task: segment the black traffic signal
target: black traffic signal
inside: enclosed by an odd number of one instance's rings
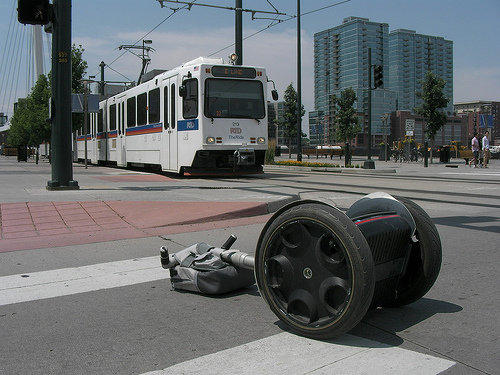
[[[18,0],[18,21],[23,24],[42,25],[48,24],[50,22],[49,11],[49,0]]]
[[[383,86],[383,66],[381,65],[375,65],[374,68],[374,87],[375,89]]]

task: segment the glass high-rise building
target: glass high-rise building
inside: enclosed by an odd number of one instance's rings
[[[330,106],[330,96],[334,94],[339,96],[344,89],[353,88],[358,99],[356,107],[359,116],[364,117],[362,134],[355,140],[358,146],[367,147],[368,122],[366,117],[368,113],[368,49],[371,48],[371,64],[383,66],[383,87],[372,90],[372,114],[371,119],[372,145],[382,140],[383,133],[390,132],[382,120],[382,115],[397,110],[413,110],[418,104],[414,91],[420,90],[419,80],[423,78],[428,70],[446,80],[445,93],[450,99],[449,107],[446,111],[452,113],[453,71],[452,42],[439,37],[421,35],[409,30],[396,30],[389,33],[389,25],[385,23],[371,22],[368,18],[349,17],[344,19],[342,24],[333,28],[319,32],[314,35],[314,71],[315,111],[310,113],[310,123],[316,124],[320,123],[329,124],[328,126],[314,128],[330,133],[326,136],[315,135],[316,139],[328,139],[332,142],[337,142],[332,124],[333,110]],[[322,113],[321,119],[313,118]]]
[[[453,42],[440,37],[418,34],[412,30],[399,29],[389,32],[389,65],[388,88],[395,93],[397,109],[410,110],[421,105],[421,100],[415,96],[415,91],[421,91],[420,81],[425,79],[426,72],[429,71],[445,80],[446,84],[443,91],[450,100],[445,110],[450,116],[453,110]]]

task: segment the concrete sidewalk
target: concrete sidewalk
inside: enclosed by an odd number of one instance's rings
[[[31,159],[26,162],[18,162],[15,157],[0,156],[0,252],[45,248],[136,238],[230,227],[249,224],[265,223],[272,212],[285,203],[299,198],[294,190],[283,187],[246,184],[233,189],[234,183],[219,179],[192,179],[124,169],[90,166],[86,168],[81,164],[73,164],[74,179],[78,181],[80,190],[47,191],[45,187],[51,176],[51,167],[47,160],[41,160],[38,165]],[[366,170],[359,168],[335,168],[333,172],[377,174],[382,173],[395,173],[407,175],[431,175],[440,170],[452,170],[458,170],[470,174],[479,170],[466,166],[463,160],[453,159],[449,164],[435,162],[425,169],[421,163],[400,163],[376,161],[376,169]],[[320,172],[321,168],[288,167],[271,165],[264,168],[269,172],[276,170],[304,171],[309,170]],[[500,177],[497,160],[492,160],[491,170],[481,170],[481,174],[488,173],[488,178]],[[366,158],[358,157],[355,162],[362,165]],[[318,161],[339,162],[328,158],[320,158]],[[286,155],[278,160],[288,160]]]
[[[45,186],[51,175],[50,166],[47,161],[42,161],[37,165],[32,161],[18,163],[14,157],[0,156],[0,252],[45,248],[118,240],[229,227],[265,222],[271,209],[267,208],[270,199],[264,197],[255,201],[207,201],[207,197],[198,196],[193,202],[192,197],[180,197],[172,193],[180,182],[188,185],[191,181],[144,172],[102,167],[90,167],[86,170],[82,165],[74,164],[74,174],[79,183],[80,189],[71,191],[46,191]]]

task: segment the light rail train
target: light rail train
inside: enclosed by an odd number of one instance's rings
[[[128,90],[101,101],[99,105],[99,113],[90,114],[87,135],[81,128],[74,139],[75,154],[79,161],[87,161],[94,164],[109,164],[122,167],[149,166],[163,171],[189,175],[262,171],[268,141],[267,100],[267,76],[264,68],[223,64],[222,59],[200,57],[156,76],[152,79]],[[273,98],[277,101],[277,94],[273,89]],[[87,157],[84,151],[87,142]]]

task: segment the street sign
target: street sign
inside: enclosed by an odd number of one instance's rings
[[[412,136],[414,135],[415,125],[415,119],[406,119],[405,127],[406,135],[408,136]]]

